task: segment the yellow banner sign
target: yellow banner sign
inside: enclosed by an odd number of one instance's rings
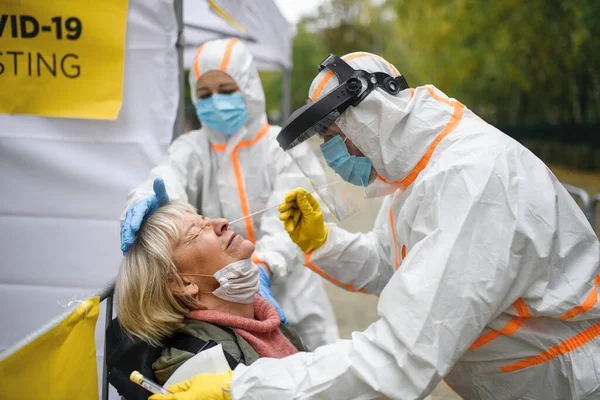
[[[1,0],[0,15],[0,113],[15,114],[25,114],[51,117],[105,119],[116,119],[122,104],[124,65],[124,55],[128,0],[104,0],[100,1],[82,0]]]

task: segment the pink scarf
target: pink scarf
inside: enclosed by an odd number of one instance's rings
[[[212,310],[194,310],[188,313],[188,317],[198,320],[230,327],[247,342],[257,353],[260,357],[281,358],[299,352],[290,341],[283,335],[279,329],[280,319],[276,310],[270,303],[256,294],[253,302],[255,319],[250,319],[221,312]]]

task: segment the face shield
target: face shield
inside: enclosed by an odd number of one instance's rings
[[[327,68],[337,76],[339,85],[320,99],[305,105],[294,112],[283,127],[277,137],[279,144],[292,158],[307,178],[322,201],[339,222],[349,219],[365,208],[365,187],[375,179],[376,174],[372,169],[370,159],[364,157],[339,127],[338,122],[348,108],[357,105],[376,88],[380,88],[393,95],[409,87],[403,76],[393,77],[383,72],[370,73],[362,70],[355,70],[339,57],[331,54],[319,67],[319,71]],[[322,169],[314,167],[314,159],[305,156],[308,146],[317,156]],[[322,170],[327,171],[323,178]]]

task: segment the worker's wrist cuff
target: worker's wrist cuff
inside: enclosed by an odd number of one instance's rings
[[[279,254],[275,252],[255,252],[252,257],[252,261],[256,264],[262,263],[267,264],[269,268],[272,275],[271,278],[272,281],[277,281],[284,278],[287,274],[286,263],[284,257]]]
[[[312,259],[316,259],[322,257],[327,258],[327,255],[331,249],[331,246],[329,245],[331,234],[332,236],[332,231],[336,229],[336,223],[325,223],[325,237],[323,242],[316,248],[312,252]]]

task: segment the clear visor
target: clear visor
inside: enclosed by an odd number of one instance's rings
[[[353,218],[367,210],[369,206],[367,202],[365,187],[356,186],[347,182],[330,167],[321,149],[322,144],[338,136],[342,137],[345,142],[349,140],[343,134],[336,123],[340,116],[339,112],[334,111],[307,130],[294,142],[286,152],[290,155],[296,164],[306,177],[312,187],[312,191],[325,207],[329,213],[338,223],[342,223]],[[369,183],[365,182],[365,186]]]

